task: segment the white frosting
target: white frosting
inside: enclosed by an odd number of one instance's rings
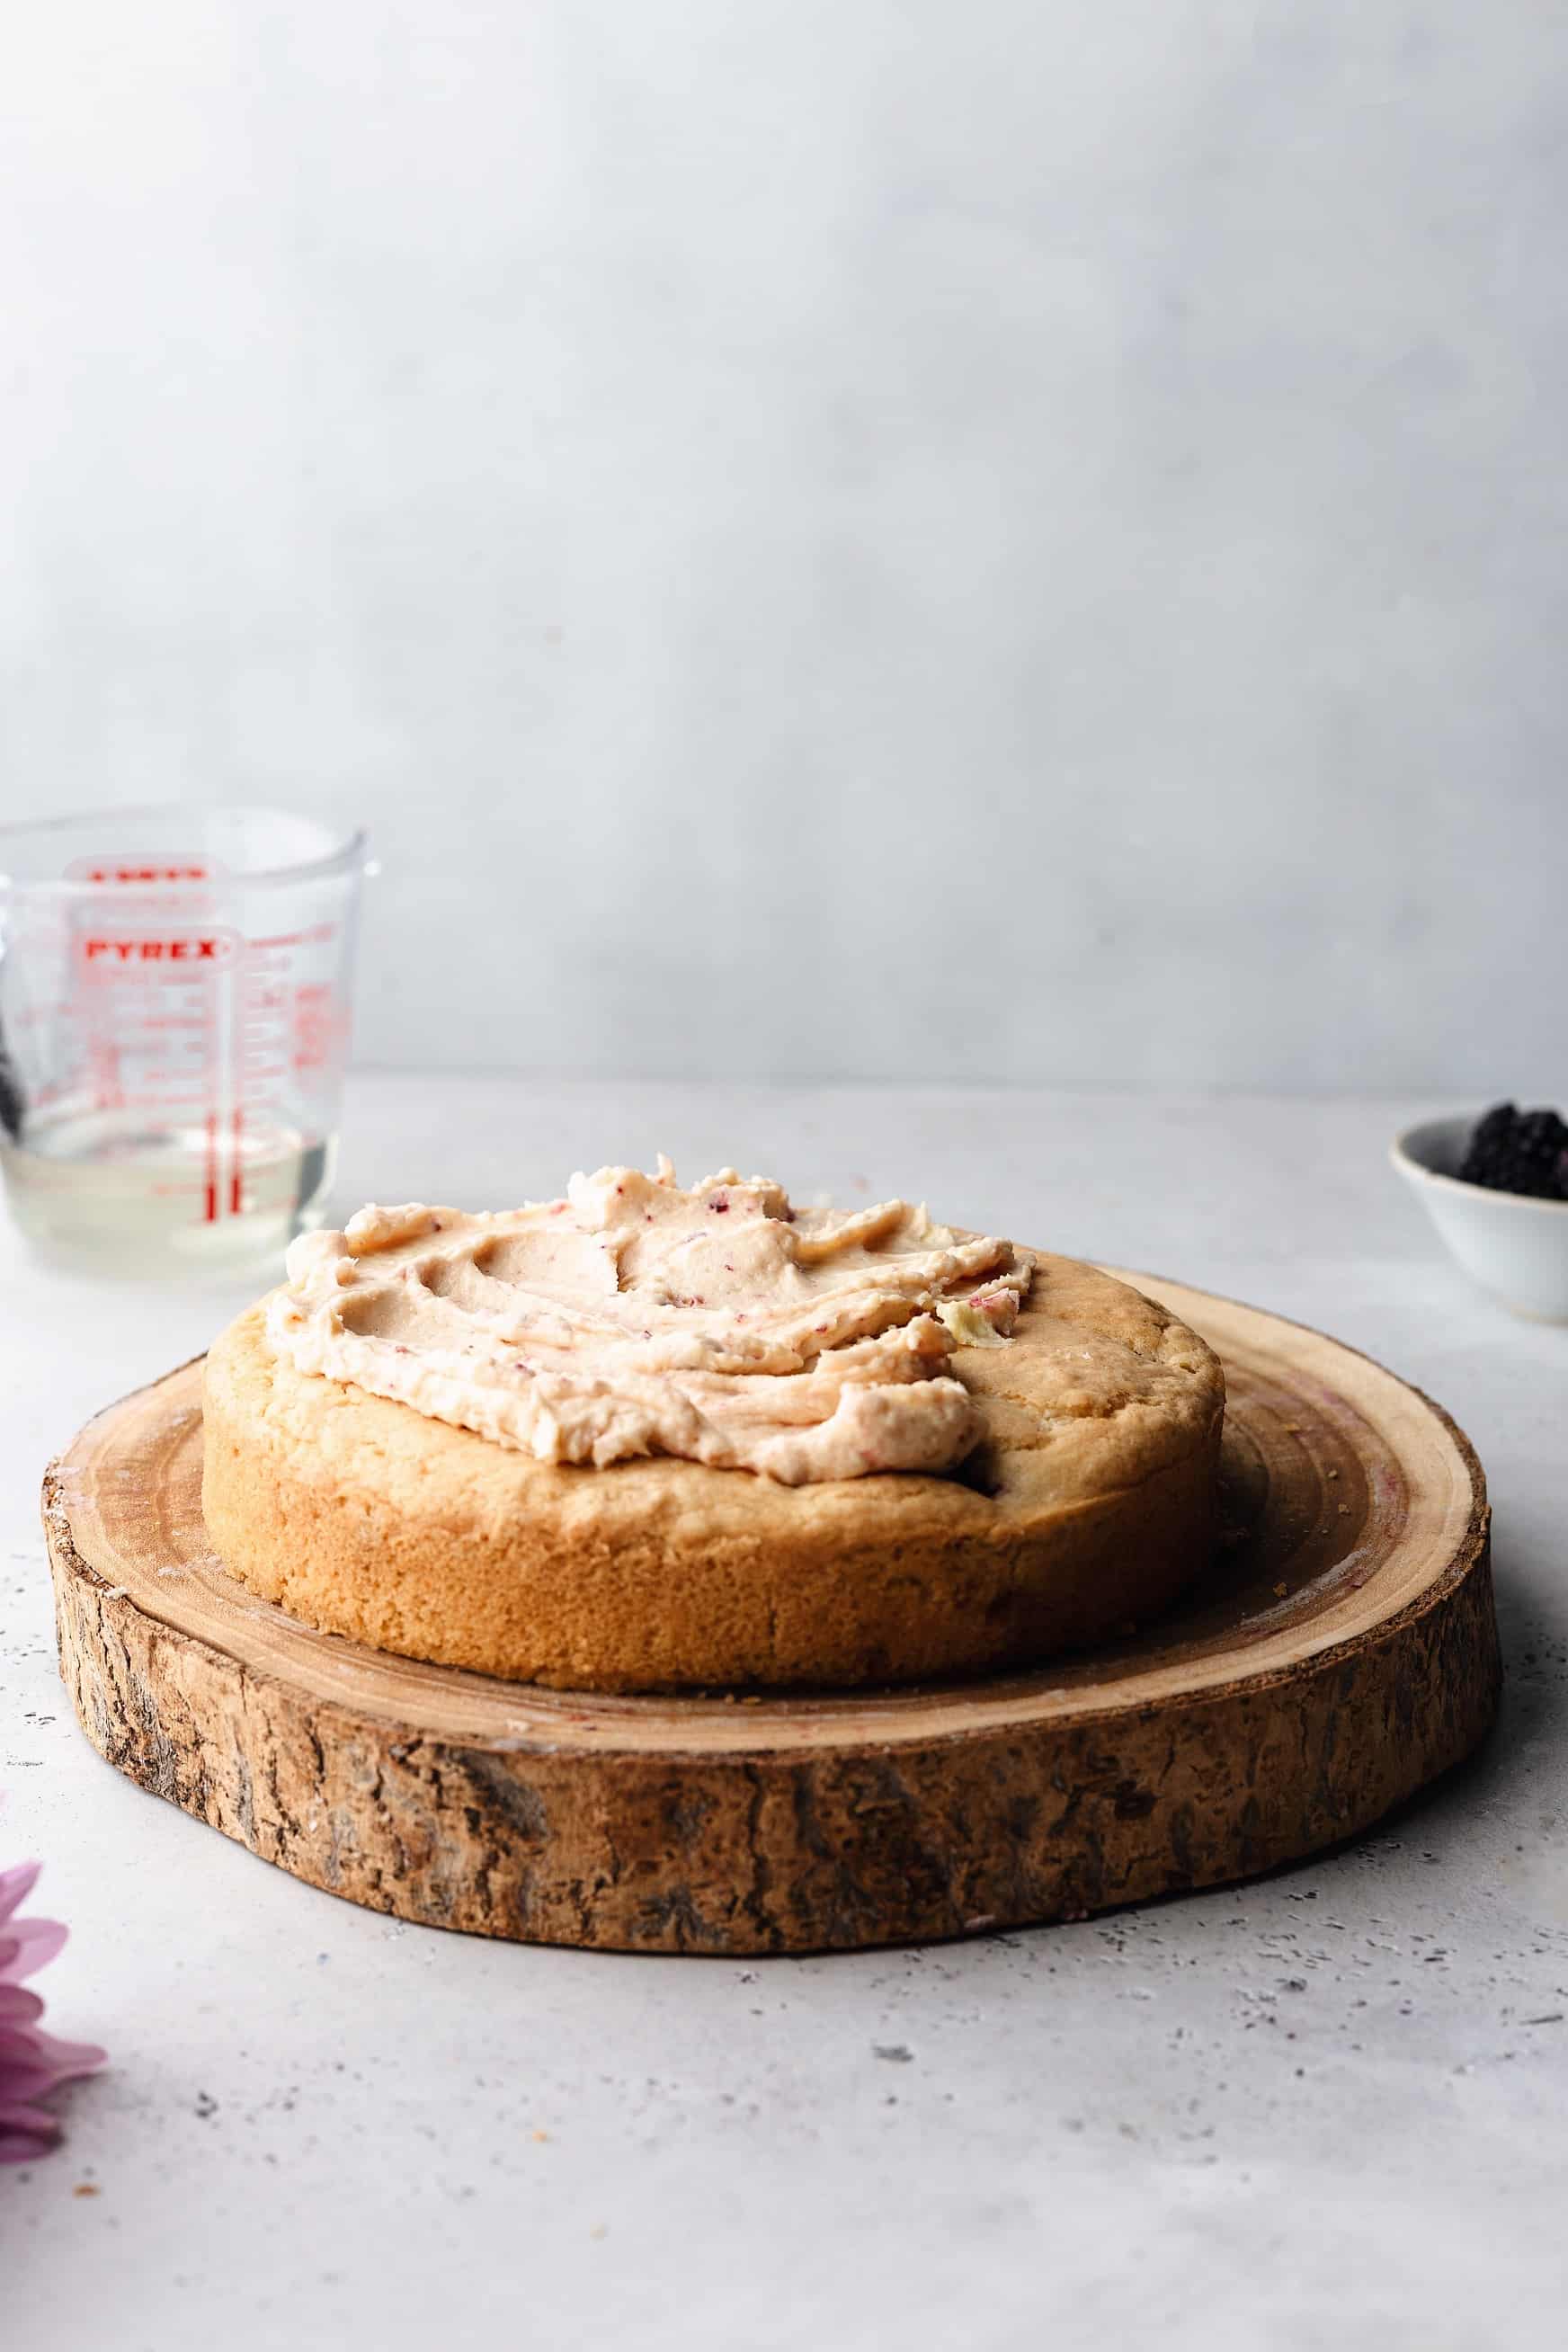
[[[288,1286],[271,1302],[268,1329],[274,1349],[301,1370],[348,1383],[547,1461],[600,1465],[656,1453],[759,1472],[790,1485],[894,1470],[944,1472],[958,1465],[982,1433],[978,1409],[950,1367],[955,1346],[1004,1344],[1033,1269],[1026,1252],[933,1223],[924,1210],[896,1200],[850,1214],[793,1209],[778,1185],[726,1170],[685,1192],[664,1160],[656,1177],[621,1167],[573,1177],[566,1199],[481,1216],[417,1204],[362,1210],[342,1231],[301,1235],[288,1252]]]

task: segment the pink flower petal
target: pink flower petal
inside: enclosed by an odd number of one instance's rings
[[[42,2000],[19,1983],[56,1957],[67,1939],[67,1928],[58,1921],[16,1916],[40,1874],[37,1864],[23,1864],[0,1872],[0,2163],[25,2163],[48,2153],[61,2137],[59,2120],[36,2103],[73,2079],[94,2071],[105,2063],[105,2053],[94,2045],[68,2042],[43,2032],[37,2021],[45,2011]]]
[[[32,1862],[16,1865],[0,1872],[0,1922],[7,1919],[31,1890],[40,1873],[41,1864]]]
[[[50,2137],[57,2136],[60,2128],[58,2118],[47,2111],[37,2107],[29,2102],[5,2100],[0,2102],[0,2129],[14,2126],[19,2128],[39,2132]]]
[[[10,2027],[0,2025],[0,2081],[7,2063],[13,2061],[26,2064],[41,2064],[50,2069],[56,2081],[65,2081],[90,2072],[106,2063],[106,2053],[96,2045],[67,2041],[33,2027]]]
[[[0,2163],[25,2163],[47,2153],[58,2139],[60,2129],[58,2120],[44,2111],[21,2103],[14,2105],[0,2102]]]
[[[35,2102],[53,2092],[61,2080],[49,2066],[43,2064],[26,2066],[0,2057],[0,2107]]]
[[[68,1930],[62,1923],[40,1919],[12,1919],[0,1936],[0,1981],[15,1982],[33,1973],[57,1956],[68,1938]]]

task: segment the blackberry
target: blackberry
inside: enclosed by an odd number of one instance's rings
[[[1479,1120],[1471,1134],[1458,1173],[1461,1181],[1500,1191],[1549,1200],[1568,1201],[1568,1125],[1555,1111],[1543,1108],[1521,1113],[1511,1102],[1495,1106]]]

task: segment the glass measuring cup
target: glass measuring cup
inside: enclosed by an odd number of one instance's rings
[[[0,829],[0,1161],[12,1217],[42,1253],[92,1270],[153,1276],[276,1258],[293,1234],[316,1221],[332,1176],[350,1013],[352,961],[365,853],[364,835],[338,835],[310,819],[264,809],[165,807],[109,812]]]

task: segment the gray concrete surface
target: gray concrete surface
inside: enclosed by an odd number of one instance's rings
[[[1354,1847],[1263,1883],[1070,1927],[921,1950],[748,1965],[536,1952],[401,1927],[305,1889],[121,1780],[89,1752],[61,1701],[35,1496],[40,1463],[94,1407],[200,1347],[237,1296],[149,1298],[44,1277],[1,1243],[5,1307],[0,1542],[0,1853],[47,1858],[40,1899],[73,1923],[73,1943],[42,1979],[58,2030],[107,2042],[111,2070],[71,2095],[64,2150],[0,2185],[0,2330],[18,2352],[197,2344],[452,2352],[499,2342],[645,2352],[924,2352],[1123,2344],[1453,2352],[1562,2343],[1568,2139],[1568,1556],[1563,1530],[1568,1333],[1517,1323],[1463,1286],[1382,1160],[1387,1132],[1426,1105],[853,1092],[771,1095],[375,1077],[353,1086],[342,1197],[445,1196],[479,1206],[552,1190],[576,1163],[669,1149],[689,1174],[732,1156],[805,1192],[923,1191],[942,1211],[1073,1251],[1146,1265],[1332,1328],[1438,1395],[1473,1435],[1491,1478],[1508,1684],[1501,1727],[1476,1763]]]

